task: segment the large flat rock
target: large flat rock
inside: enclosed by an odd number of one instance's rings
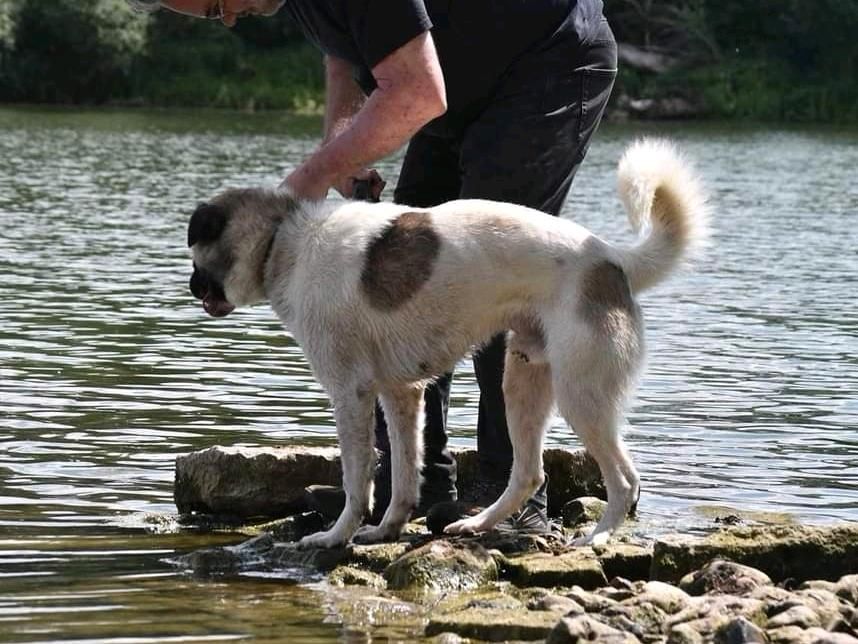
[[[714,559],[723,559],[750,566],[764,572],[776,583],[789,579],[803,581],[812,579],[835,580],[847,573],[858,570],[858,523],[849,523],[830,527],[786,525],[728,528],[705,537],[682,535],[665,536],[654,544],[651,578],[676,583],[684,576]]]
[[[198,513],[227,521],[280,517],[306,510],[303,500],[304,488],[311,485],[341,485],[341,471],[339,450],[335,448],[289,447],[248,448],[217,446],[176,458],[174,498],[180,514]],[[591,495],[604,497],[604,490],[598,466],[584,451],[549,449],[544,452],[545,469],[550,481],[548,492],[549,513],[557,517],[565,503],[574,498]],[[460,499],[472,498],[480,475],[476,450],[456,451]]]

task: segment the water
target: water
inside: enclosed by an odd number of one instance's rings
[[[178,532],[171,498],[175,456],[216,444],[334,444],[334,429],[327,400],[306,369],[302,354],[264,305],[218,320],[209,319],[186,291],[190,264],[184,242],[187,218],[196,203],[224,187],[274,183],[316,144],[317,120],[268,115],[0,110],[0,641],[218,641],[252,637],[264,641],[369,641],[370,637],[412,639],[420,632],[420,612],[383,602],[360,608],[323,585],[259,578],[202,581],[177,572],[164,560],[188,549],[234,541],[233,535]],[[640,531],[652,534],[706,523],[713,512],[770,511],[807,524],[858,520],[858,316],[853,295],[858,287],[858,133],[835,130],[638,124],[602,128],[564,212],[609,240],[632,240],[613,188],[613,169],[623,147],[639,133],[670,134],[694,160],[714,193],[715,230],[710,251],[695,267],[643,296],[650,358],[624,432],[643,476]],[[477,395],[471,367],[464,361],[456,377],[450,420],[455,445],[473,446]],[[574,437],[558,421],[549,434],[549,444],[578,447]],[[381,165],[389,181],[395,177],[396,162]]]

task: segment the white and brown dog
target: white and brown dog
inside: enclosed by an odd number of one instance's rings
[[[260,189],[229,190],[195,209],[187,232],[195,266],[190,288],[211,316],[225,316],[236,307],[267,300],[305,352],[310,368],[331,397],[341,451],[346,505],[332,529],[303,538],[303,546],[335,547],[352,539],[368,542],[397,538],[418,500],[422,454],[423,389],[432,378],[450,370],[465,353],[503,331],[509,331],[503,386],[514,461],[508,486],[498,500],[479,514],[446,526],[449,534],[485,532],[516,511],[543,481],[543,437],[555,406],[599,464],[608,494],[608,508],[593,532],[582,543],[602,543],[621,524],[638,494],[639,477],[619,434],[624,405],[644,356],[643,324],[635,295],[664,279],[705,235],[707,210],[700,182],[669,143],[646,139],[629,147],[619,164],[619,194],[635,229],[646,223],[649,230],[637,245],[627,248],[611,245],[575,223],[514,204],[477,200],[456,200],[430,209],[360,202],[299,202],[283,191]],[[376,397],[380,400],[388,423],[392,453],[392,499],[380,525],[359,528],[369,509],[374,465],[373,418]]]

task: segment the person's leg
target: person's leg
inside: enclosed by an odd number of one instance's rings
[[[452,140],[418,133],[409,144],[394,194],[395,203],[418,207],[431,207],[458,197],[460,188],[458,148]],[[447,417],[452,373],[447,373],[426,388],[424,399],[425,419],[423,439],[424,453],[423,479],[418,514],[424,513],[427,508],[436,503],[456,500],[456,461],[447,448]],[[390,500],[390,449],[386,423],[381,408],[376,406],[376,446],[382,454],[375,480],[375,505],[372,518],[380,520]]]
[[[602,34],[586,47],[582,47],[573,33],[558,39],[552,46],[521,59],[511,70],[490,106],[466,131],[460,154],[463,171],[461,197],[490,199],[513,202],[558,215],[607,103],[616,73],[616,46],[606,22]],[[481,470],[489,491],[498,487],[502,490],[509,473],[512,459],[502,388],[505,347],[503,335],[499,335],[473,359],[481,393],[478,422],[478,448]],[[546,505],[544,485],[533,499],[534,505],[544,512]]]

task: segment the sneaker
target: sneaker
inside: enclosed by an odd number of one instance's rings
[[[532,535],[561,534],[562,531],[558,525],[550,521],[544,509],[536,503],[528,501],[520,511],[514,514],[497,525],[495,529],[499,531]]]

